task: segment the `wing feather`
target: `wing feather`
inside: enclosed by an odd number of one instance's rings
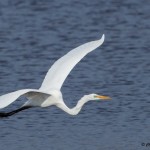
[[[84,56],[98,47],[104,42],[104,34],[101,39],[94,41],[89,42],[82,45],[76,48],[69,52],[65,55],[56,61],[52,66],[47,73],[43,82],[40,88],[40,89],[44,91],[48,91],[52,89],[55,89],[60,90],[66,78],[71,71],[74,67]]]
[[[49,93],[42,92],[38,90],[34,89],[24,89],[20,90],[13,92],[0,96],[0,109],[4,108],[19,98],[19,97],[31,92],[33,92],[36,93],[34,92],[38,93],[36,92],[41,93],[47,94]]]

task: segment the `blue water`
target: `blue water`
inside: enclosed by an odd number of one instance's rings
[[[84,94],[95,93],[112,96],[112,101],[90,102],[85,105],[79,115],[75,116],[70,116],[64,112],[55,107],[45,108],[46,109],[36,108],[27,110],[9,118],[0,120],[0,149],[3,150],[39,150],[43,149],[60,150],[139,150],[146,150],[150,148],[150,112],[150,53],[149,49],[150,45],[150,20],[149,22],[150,13],[149,9],[150,1],[144,0],[129,0],[123,1],[115,0],[67,0],[63,1],[53,0],[49,1],[45,0],[40,1],[36,0],[28,0],[24,1],[20,0],[0,0],[0,91],[1,95],[12,91],[25,88],[39,88],[46,73],[50,66],[59,58],[72,49],[84,43],[100,38],[104,32],[106,36],[104,44],[99,48],[88,55],[78,64],[70,74],[64,84],[62,90],[65,102],[69,107],[73,107]],[[21,97],[20,99],[2,111],[13,110],[22,105],[25,99]]]

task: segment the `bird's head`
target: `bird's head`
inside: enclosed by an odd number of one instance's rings
[[[85,97],[89,100],[108,100],[112,99],[108,96],[106,96],[95,94],[91,94],[83,96]]]

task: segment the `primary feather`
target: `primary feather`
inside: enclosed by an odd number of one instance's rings
[[[82,45],[72,50],[62,57],[55,62],[51,67],[47,73],[43,82],[40,88],[40,90],[47,91],[52,90],[50,89],[55,89],[60,90],[66,78],[70,72],[79,61],[86,55],[90,52],[92,51],[101,45],[104,41],[104,33],[102,37],[102,38],[98,40],[89,42]]]

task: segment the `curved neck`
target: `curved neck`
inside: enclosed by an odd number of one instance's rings
[[[76,106],[70,109],[71,108],[68,108],[64,102],[59,104],[57,104],[57,108],[58,107],[63,110],[67,113],[71,115],[77,115],[80,111],[84,104],[90,100],[88,99],[84,96],[78,101],[78,102]]]

